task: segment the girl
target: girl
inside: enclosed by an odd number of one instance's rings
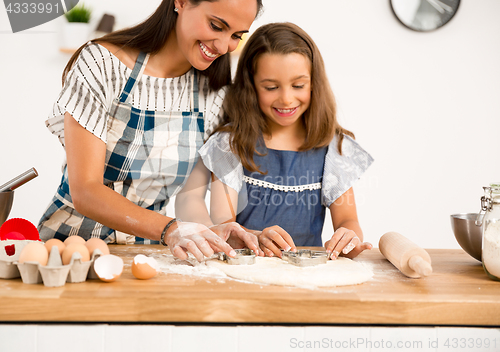
[[[110,34],[82,46],[71,58],[63,73],[63,88],[47,121],[48,129],[59,138],[66,151],[66,157],[61,184],[38,226],[43,240],[54,237],[64,239],[70,235],[79,235],[85,238],[98,237],[112,243],[161,243],[169,246],[173,254],[185,260],[188,250],[199,259],[212,254],[215,248],[234,256],[234,251],[224,240],[231,234],[239,236],[251,247],[256,247],[256,242],[236,224],[213,229],[220,237],[202,225],[182,223],[166,215],[166,205],[183,185],[195,162],[194,156],[206,137],[218,124],[225,91],[222,87],[230,82],[229,52],[235,50],[243,33],[247,32],[262,6],[261,0],[163,0],[157,10],[145,21],[137,26]]]
[[[314,42],[302,29],[290,23],[276,23],[262,26],[251,36],[241,54],[233,86],[229,90],[224,103],[226,121],[199,151],[204,165],[214,174],[211,189],[211,216],[214,223],[235,220],[258,236],[261,249],[269,256],[281,256],[281,250],[295,250],[295,246],[322,246],[321,237],[326,207],[330,210],[335,231],[325,247],[333,260],[341,253],[351,258],[372,246],[362,242],[363,235],[358,222],[352,186],[373,160],[353,139],[353,134],[340,126],[337,121],[334,98],[328,82],[322,58]],[[247,204],[243,208],[236,205],[244,198]],[[187,185],[193,190],[193,184]]]

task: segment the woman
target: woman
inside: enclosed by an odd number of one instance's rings
[[[230,82],[229,52],[235,50],[243,33],[247,32],[262,6],[261,0],[164,0],[150,18],[137,26],[107,35],[83,46],[73,55],[63,73],[63,88],[46,124],[52,133],[58,136],[66,151],[66,161],[61,183],[38,227],[43,240],[54,237],[63,239],[71,235],[79,235],[85,238],[98,237],[112,243],[152,243],[156,241],[169,246],[173,254],[182,259],[186,259],[188,250],[199,260],[212,254],[214,250],[222,250],[233,257],[234,251],[225,241],[231,234],[241,238],[251,249],[258,249],[255,239],[235,224],[224,225],[210,230],[201,224],[184,223],[166,215],[165,209],[169,199],[180,190],[196,162],[196,153],[209,133],[217,126],[222,112],[220,108],[225,92],[222,87]]]

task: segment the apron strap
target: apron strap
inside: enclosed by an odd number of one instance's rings
[[[192,86],[193,88],[191,92],[191,106],[192,112],[197,113],[199,112],[199,91],[197,75],[198,74],[196,69],[193,70],[192,81]]]
[[[131,74],[127,81],[123,90],[120,95],[119,101],[122,103],[126,103],[129,99],[131,95],[142,75],[147,64],[149,57],[149,53],[140,52],[137,59]]]

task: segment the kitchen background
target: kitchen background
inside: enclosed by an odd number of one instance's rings
[[[479,211],[482,188],[492,182],[500,182],[500,0],[462,0],[458,13],[447,25],[433,32],[421,33],[407,29],[393,16],[389,0],[324,0],[312,1],[288,0],[264,0],[265,11],[255,22],[252,29],[269,22],[288,21],[298,24],[312,36],[321,50],[337,101],[340,121],[343,126],[354,132],[359,143],[373,155],[375,162],[355,186],[359,217],[366,239],[377,246],[380,236],[389,231],[397,231],[425,248],[459,248],[450,226],[449,214]],[[1,118],[0,133],[0,184],[35,166],[40,176],[16,190],[13,208],[10,217],[22,217],[37,223],[54,193],[61,177],[60,168],[64,155],[58,140],[45,129],[44,122],[61,88],[61,73],[70,55],[60,52],[63,17],[35,28],[13,34],[5,10],[0,8],[0,91]],[[154,11],[161,0],[86,0],[85,4],[93,8],[92,24],[94,28],[104,13],[114,15],[117,21],[115,29],[138,23]],[[324,239],[331,237],[331,221],[326,221]]]

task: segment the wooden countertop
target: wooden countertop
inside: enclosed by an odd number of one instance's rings
[[[0,280],[0,322],[120,322],[205,323],[240,323],[275,324],[289,323],[306,324],[370,324],[500,326],[500,283],[487,278],[480,263],[461,250],[448,250],[432,249],[428,251],[431,256],[434,272],[431,276],[421,279],[410,279],[403,275],[375,249],[363,253],[355,260],[367,263],[375,273],[373,280],[360,285],[319,289],[313,290],[276,286],[269,286],[239,282],[229,279],[210,279],[163,273],[152,279],[144,281],[135,279],[131,273],[130,264],[136,253],[149,255],[165,251],[164,247],[135,245],[125,246],[110,246],[111,252],[123,258],[125,263],[124,271],[118,282],[106,283],[96,280],[88,280],[84,283],[70,284],[57,288],[48,288],[41,284],[33,285],[23,284],[21,279]]]

